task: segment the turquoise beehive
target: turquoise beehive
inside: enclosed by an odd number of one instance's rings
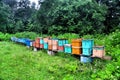
[[[86,40],[82,40],[82,48],[92,48],[94,45],[94,41],[90,39]]]
[[[41,37],[40,40],[40,44],[44,44],[44,41]]]
[[[92,55],[92,48],[82,48],[82,54],[85,55],[89,56]]]
[[[71,44],[64,44],[64,52],[67,53],[72,53],[72,48]]]
[[[48,43],[44,43],[44,49],[48,49]]]
[[[85,39],[87,40],[82,40],[82,54],[84,55],[91,56],[92,54],[94,43],[95,42],[91,39]]]
[[[59,39],[58,42],[58,46],[64,46],[64,44],[68,44],[68,40],[66,39]]]

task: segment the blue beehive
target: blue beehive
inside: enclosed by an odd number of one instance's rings
[[[82,40],[82,48],[92,48],[94,45],[94,41],[92,40]]]
[[[41,38],[40,40],[40,44],[44,44],[44,40]]]
[[[48,43],[44,43],[44,49],[48,49]]]
[[[26,39],[26,43],[25,41],[26,46],[30,46],[30,42],[32,42],[28,39]]]
[[[93,61],[93,59],[91,57],[87,56],[85,56],[81,55],[80,60],[82,63],[89,63]]]
[[[64,47],[64,52],[67,53],[72,53],[72,48],[70,44],[65,44]]]

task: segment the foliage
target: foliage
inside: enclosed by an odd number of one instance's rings
[[[37,37],[39,37],[39,35],[34,32],[20,32],[22,33],[17,33],[13,36],[15,36],[19,38],[28,38],[33,40]]]
[[[96,45],[102,44],[100,45],[105,45],[106,55],[112,56],[112,60],[109,61],[100,59],[94,58],[93,63],[88,63],[86,64],[80,63],[80,61],[79,57],[68,54],[62,53],[63,52],[58,53],[54,56],[53,57],[46,54],[46,51],[44,51],[32,52],[31,49],[25,49],[27,48],[22,46],[24,45],[20,45],[9,42],[0,42],[0,51],[1,49],[0,57],[1,55],[0,61],[2,61],[0,64],[0,68],[1,72],[0,79],[7,79],[11,80],[16,79],[22,79],[31,80],[35,79],[44,80],[42,79],[49,80],[55,80],[53,79],[60,80],[74,80],[72,79],[78,80],[82,79],[86,80],[90,79],[89,80],[93,79],[96,80],[119,80],[120,73],[119,68],[120,70],[120,59],[119,54],[120,56],[119,43],[119,31],[117,31],[108,35],[102,34],[103,35],[98,34],[94,35],[88,35],[82,36],[82,38],[87,39],[94,39]],[[65,38],[70,39],[68,40],[81,37],[77,34],[67,33],[66,34],[62,34],[57,36],[59,38]],[[34,33],[29,32],[25,32],[24,33],[20,33],[15,34],[18,35],[20,37],[26,37],[28,38],[30,33],[31,35],[32,37]],[[0,37],[1,35],[5,36],[4,35],[3,33],[0,33]],[[55,34],[54,36],[53,34],[54,38],[56,38]],[[28,77],[27,78],[25,74],[27,74]],[[117,44],[115,43],[116,41],[117,43]]]
[[[37,18],[39,22],[41,27],[43,27],[44,31],[42,32],[44,33],[48,32],[50,34],[54,33],[55,34],[59,34],[65,32],[71,32],[83,35],[83,34],[88,33],[92,33],[96,32],[97,33],[101,33],[102,31],[105,27],[103,23],[105,19],[106,12],[106,8],[107,9],[105,5],[99,6],[97,3],[90,0],[86,0],[84,1],[80,0],[76,1],[66,0],[65,1],[61,0],[54,0],[52,1],[46,0],[41,3],[41,7],[38,12],[37,17]],[[50,7],[47,6],[49,5]],[[47,28],[48,26],[48,30]]]
[[[4,33],[0,32],[0,41],[9,41],[10,39],[13,35],[12,34]]]

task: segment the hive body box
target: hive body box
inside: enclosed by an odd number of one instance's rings
[[[92,48],[94,44],[94,41],[91,39],[86,40],[88,39],[84,40],[82,40],[82,48]]]
[[[68,44],[68,40],[66,39],[58,39],[58,46],[64,46],[64,44]]]
[[[40,38],[40,44],[44,44],[44,42],[43,38]]]
[[[64,44],[68,44],[68,40],[66,39],[58,39],[58,51],[63,52],[64,50]]]
[[[52,39],[49,39],[48,42],[48,50],[52,50]]]
[[[102,58],[106,55],[105,54],[104,46],[94,46],[93,49],[93,53],[92,57],[95,57]]]
[[[44,43],[44,49],[48,49],[48,43]]]
[[[71,44],[65,44],[64,47],[64,52],[67,53],[72,53],[72,48]]]
[[[88,56],[81,55],[80,60],[82,63],[87,63],[92,62],[92,58]]]
[[[52,46],[53,44],[52,49],[53,51],[57,51],[58,49],[58,40],[54,40],[56,39],[52,40]]]
[[[82,48],[81,50],[82,44],[82,39],[75,39],[73,40],[72,41],[72,54],[78,55],[82,54]]]
[[[91,56],[92,54],[93,47],[94,43],[94,41],[90,39],[86,40],[82,40],[82,54],[84,55]]]

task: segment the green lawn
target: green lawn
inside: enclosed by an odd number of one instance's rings
[[[96,73],[97,71],[102,69],[106,65],[104,64],[108,62],[99,59],[95,59],[93,63],[91,64],[84,64],[80,63],[79,58],[69,54],[62,53],[58,53],[54,56],[49,56],[45,50],[40,51],[36,52],[35,52],[31,49],[27,49],[27,47],[23,45],[14,43],[12,42],[0,42],[0,80],[89,80],[91,79],[91,75],[92,73]]]

